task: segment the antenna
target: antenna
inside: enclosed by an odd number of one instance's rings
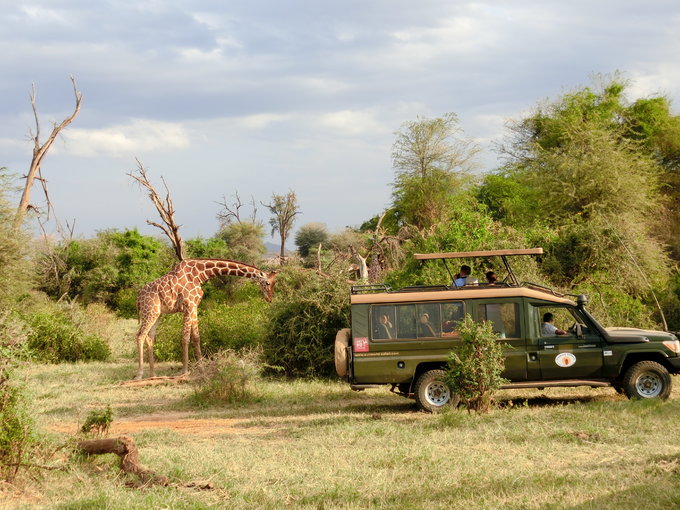
[[[664,331],[668,331],[668,327],[665,316],[655,293],[653,287],[647,278],[644,272],[637,262],[633,254],[625,244],[614,227],[606,220],[605,221],[619,241],[622,246],[631,259],[635,266],[638,270],[644,281],[649,287],[657,307],[660,313],[661,317],[664,327]]]

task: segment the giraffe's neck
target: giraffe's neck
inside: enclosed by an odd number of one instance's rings
[[[194,267],[197,271],[197,277],[202,283],[218,275],[244,277],[260,281],[267,278],[265,273],[259,269],[255,267],[235,261],[224,259],[193,259],[186,261],[187,265],[191,267],[192,274]]]

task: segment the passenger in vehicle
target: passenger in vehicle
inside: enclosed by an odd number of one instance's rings
[[[466,265],[462,265],[459,273],[455,275],[455,278],[453,282],[453,286],[458,287],[462,287],[468,285],[478,285],[478,280],[470,276],[471,272],[470,266]]]
[[[541,328],[541,332],[542,336],[559,336],[568,335],[568,332],[560,329],[553,325],[554,317],[552,313],[548,312],[543,315],[543,323]]]
[[[487,284],[490,285],[495,285],[497,282],[498,278],[495,272],[491,271],[490,271],[485,274],[487,280]]]
[[[393,326],[389,319],[388,314],[384,314],[380,316],[378,328],[378,338],[383,339],[394,339],[393,332]]]
[[[423,313],[420,318],[420,332],[419,336],[424,337],[436,337],[438,336],[430,322],[428,313]]]

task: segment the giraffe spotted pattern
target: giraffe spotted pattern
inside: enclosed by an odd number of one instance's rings
[[[201,357],[200,340],[198,329],[197,308],[203,296],[202,284],[215,276],[236,276],[249,278],[259,282],[265,299],[270,302],[273,294],[276,272],[267,273],[253,266],[226,259],[188,259],[178,263],[168,273],[144,286],[138,294],[137,303],[139,318],[139,326],[136,337],[138,352],[138,369],[135,379],[141,379],[143,375],[143,347],[146,342],[150,376],[154,377],[154,364],[153,345],[157,323],[162,314],[183,313],[183,333],[182,337],[183,355],[183,373],[188,373],[188,348],[190,339],[194,349],[197,360]]]

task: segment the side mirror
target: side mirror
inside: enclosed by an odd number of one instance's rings
[[[576,337],[580,339],[584,337],[582,329],[582,325],[580,323],[576,323],[575,328]]]

